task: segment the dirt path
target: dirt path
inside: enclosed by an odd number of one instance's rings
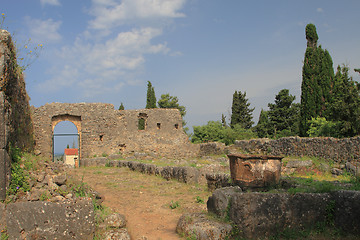
[[[99,167],[95,168],[82,168],[74,170],[73,174],[79,179],[83,179],[87,184],[97,191],[105,196],[104,205],[109,207],[114,211],[125,215],[127,220],[127,226],[132,239],[136,240],[141,239],[156,240],[160,239],[165,240],[180,239],[175,231],[178,220],[181,215],[186,212],[197,212],[206,211],[206,202],[210,193],[206,191],[205,186],[193,185],[189,185],[175,181],[167,181],[162,178],[134,172],[126,168],[112,168]],[[170,209],[171,204],[174,209]]]

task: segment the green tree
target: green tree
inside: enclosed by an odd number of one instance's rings
[[[330,100],[332,89],[331,89],[334,83],[334,76],[333,63],[330,55],[328,51],[321,48],[321,46],[317,47],[318,36],[316,32],[316,27],[312,24],[308,24],[306,27],[307,48],[305,53],[304,62],[302,73],[301,98],[300,119],[300,124],[299,128],[301,136],[307,136],[307,131],[309,128],[309,120],[318,116],[324,116],[326,111],[326,103]]]
[[[146,108],[148,109],[152,108],[156,108],[156,98],[154,88],[151,83],[152,82],[148,81],[147,89],[147,93]]]
[[[177,109],[179,110],[182,117],[184,117],[186,113],[186,108],[183,106],[179,105],[178,100],[179,99],[175,96],[171,96],[168,92],[167,94],[162,94],[160,99],[158,100],[158,104],[159,108],[172,108]]]
[[[222,113],[221,122],[223,127],[227,127],[226,118],[227,117],[223,114]]]
[[[339,137],[351,137],[360,134],[360,88],[359,83],[353,80],[348,74],[349,68],[345,66],[342,67],[338,66],[337,71],[335,77],[335,81],[332,94],[332,97],[327,106],[327,112],[328,117],[327,120],[335,123],[340,122],[340,130]]]
[[[239,92],[235,91],[233,95],[232,110],[231,121],[230,125],[233,129],[235,125],[239,124],[242,128],[246,129],[250,129],[254,122],[252,120],[252,113],[254,110],[254,108],[250,108],[250,103],[248,103],[248,99],[246,97],[246,92],[242,93],[240,90]]]
[[[119,110],[124,110],[124,106],[122,102],[121,103],[119,107]]]
[[[186,114],[186,108],[178,103],[178,99],[176,96],[172,96],[168,93],[166,94],[162,94],[160,99],[158,100],[158,104],[159,108],[171,108],[178,109],[183,120],[182,123],[184,131],[188,134],[188,127],[185,127],[186,123],[185,119],[184,121],[184,117]]]
[[[268,111],[266,111],[262,109],[260,113],[259,119],[257,124],[254,128],[254,130],[256,133],[258,137],[263,138],[270,137],[273,132],[272,126],[270,122],[270,120],[268,116]]]
[[[295,100],[295,96],[289,94],[289,89],[282,89],[275,97],[275,103],[269,103],[268,106],[269,108],[268,115],[271,127],[271,134],[276,137],[277,134],[282,131],[286,131],[285,135],[297,135],[298,133],[299,105],[292,102]]]

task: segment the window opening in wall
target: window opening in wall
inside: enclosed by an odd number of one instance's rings
[[[138,130],[145,130],[145,119],[143,118],[139,118],[138,123]]]
[[[161,123],[157,123],[157,129],[160,129],[161,127]]]
[[[138,118],[138,130],[145,130],[146,128],[146,120],[148,117],[149,116],[145,113],[139,113]]]
[[[103,141],[103,135],[100,135],[99,138],[100,141]]]
[[[179,124],[176,123],[174,126],[176,130],[177,129],[179,128]]]

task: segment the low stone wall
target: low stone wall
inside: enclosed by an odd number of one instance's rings
[[[187,183],[199,183],[201,175],[201,171],[195,168],[191,167],[175,167],[169,166],[161,167],[151,164],[147,164],[134,161],[118,160],[109,160],[103,156],[102,158],[84,159],[80,159],[80,166],[84,167],[97,166],[120,167],[127,167],[131,170],[146,174],[160,176],[167,180],[174,179],[180,182]]]
[[[360,137],[339,139],[328,137],[312,138],[288,137],[286,138],[281,138],[276,140],[264,139],[258,139],[235,141],[234,147],[246,152],[253,154],[268,154],[275,155],[298,156],[311,156],[334,160],[339,163],[351,162],[360,160]]]
[[[314,227],[316,223],[327,222],[333,222],[334,226],[348,233],[355,234],[360,234],[360,222],[357,220],[360,215],[360,192],[356,191],[340,191],[328,193],[298,193],[293,195],[285,193],[262,193],[258,192],[250,193],[241,192],[241,188],[231,187],[226,188],[217,189],[209,199],[207,203],[208,211],[214,213],[220,217],[227,217],[236,224],[243,238],[251,239],[262,238],[280,233],[286,229],[301,229]]]
[[[93,204],[91,200],[84,199],[77,202],[65,203],[66,202],[58,203],[42,201],[32,202],[20,202],[8,204],[6,207],[2,205],[1,210],[2,210],[1,214],[6,221],[7,233],[10,239],[57,239],[61,240],[74,239],[88,240],[93,239],[95,230]]]

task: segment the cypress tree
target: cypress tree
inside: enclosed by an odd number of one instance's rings
[[[305,54],[302,74],[301,97],[300,120],[300,136],[307,136],[307,131],[309,128],[309,120],[310,120],[319,116],[326,117],[326,103],[332,98],[331,94],[334,83],[334,76],[333,63],[330,55],[328,51],[321,48],[321,46],[317,46],[318,37],[315,25],[309,23],[306,27],[307,48]]]
[[[248,99],[246,97],[246,92],[242,93],[241,91],[237,92],[236,90],[233,96],[232,110],[231,121],[230,125],[233,129],[235,125],[239,124],[242,128],[247,129],[251,128],[251,127],[254,122],[252,120],[252,113],[254,110],[254,108],[250,108],[250,103],[248,103]]]
[[[148,109],[152,108],[156,108],[156,101],[155,92],[153,87],[150,81],[148,81],[147,89],[147,93],[146,108]]]
[[[119,105],[119,110],[124,110],[124,106],[122,102],[121,103],[120,107]]]

